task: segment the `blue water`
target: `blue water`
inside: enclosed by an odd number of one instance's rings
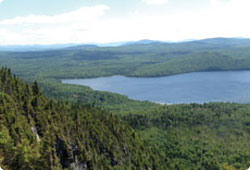
[[[88,86],[95,90],[106,91],[113,92],[125,95],[132,99],[141,100],[145,100],[160,103],[193,103],[216,102],[229,102],[246,103],[250,103],[250,71],[227,71],[225,72],[205,72],[189,73],[171,76],[150,78],[145,78],[129,77],[119,76],[105,77],[85,79],[72,79],[62,80],[62,82],[68,84],[72,84],[83,85]]]

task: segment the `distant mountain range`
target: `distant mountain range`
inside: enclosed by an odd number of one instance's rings
[[[168,42],[159,41],[155,40],[151,40],[145,39],[144,40],[134,41],[126,42],[122,44],[122,46],[127,45],[135,45],[150,44],[155,44],[166,43]]]
[[[195,40],[193,39],[175,42],[171,41],[162,41],[145,39],[137,41],[113,42],[115,43],[105,43],[99,44],[101,43],[85,44],[62,44],[42,45],[8,45],[0,46],[0,51],[43,51],[60,49],[69,50],[84,49],[88,48],[107,47],[131,46],[136,45],[141,45],[168,44],[189,43],[204,43],[226,45],[246,45],[250,43],[250,39],[248,38],[228,38],[218,37],[216,38],[211,38],[199,40]]]
[[[51,45],[6,45],[0,46],[0,51],[37,51],[52,50],[57,49],[66,48],[74,46],[76,46],[76,44],[53,44]]]

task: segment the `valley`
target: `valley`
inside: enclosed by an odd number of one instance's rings
[[[6,169],[38,169],[45,163],[48,169],[65,169],[75,167],[89,169],[171,169],[191,170],[196,169],[222,170],[247,169],[250,164],[249,142],[250,138],[249,123],[250,104],[239,104],[248,102],[248,90],[250,62],[250,41],[246,39],[232,39],[216,38],[196,41],[177,43],[136,44],[113,47],[96,47],[84,48],[78,47],[50,51],[0,52],[0,62],[3,67],[1,73],[0,151],[0,166]],[[166,89],[166,94],[161,92],[162,87],[154,86],[141,92],[141,95],[154,89],[159,89],[159,93],[168,101],[177,91],[180,96],[176,97],[173,105],[162,105],[147,101],[139,101],[140,98],[127,97],[114,91],[107,92],[92,90],[90,84],[78,85],[82,83],[62,84],[61,79],[79,79],[83,78],[102,79],[120,74],[121,83],[126,83],[124,79],[155,79],[155,83],[160,83],[161,76],[167,76],[167,82],[175,82],[176,76],[179,81]],[[216,100],[194,100],[197,96],[190,88],[203,90],[202,85],[215,89],[210,86],[214,84],[222,86],[213,93],[218,95],[220,91],[221,98],[215,95]],[[185,101],[182,95],[186,92],[180,90],[174,91],[178,84],[183,83],[180,89],[186,89],[190,92],[187,97],[191,101]],[[35,126],[41,142],[36,141],[36,135],[30,130],[25,130]],[[230,95],[227,90],[231,91],[232,96],[240,98],[235,100],[226,97],[230,103],[224,103],[226,95]],[[144,84],[137,83],[131,85],[140,88]],[[187,82],[182,82],[186,79],[191,83],[188,88]],[[235,90],[235,87],[241,87],[240,91]],[[115,90],[113,83],[109,88]],[[211,95],[211,91],[204,89],[207,93]],[[96,83],[103,87],[101,82]],[[210,79],[210,83],[204,81]],[[9,156],[14,158],[9,160]],[[228,85],[226,89],[224,85]]]

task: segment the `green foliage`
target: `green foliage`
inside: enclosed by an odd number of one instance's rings
[[[11,68],[13,72],[24,80],[32,83],[35,79],[39,82],[41,89],[46,96],[51,98],[67,100],[75,102],[78,101],[103,108],[114,113],[129,113],[140,112],[144,110],[149,110],[158,106],[155,104],[148,102],[133,101],[123,96],[116,94],[104,92],[97,92],[90,89],[89,87],[72,85],[63,85],[60,80],[66,78],[81,78],[118,75],[148,77],[146,76],[163,76],[188,72],[201,71],[238,70],[246,70],[250,69],[250,60],[249,56],[250,50],[250,43],[249,39],[230,39],[216,38],[199,41],[176,43],[136,44],[117,47],[101,47],[85,48],[77,47],[57,50],[29,52],[0,52],[0,63]],[[33,104],[36,104],[36,99],[34,99]],[[4,75],[2,78],[5,79]]]
[[[48,97],[56,99],[64,99],[75,102],[78,101],[103,108],[114,113],[129,113],[140,112],[144,110],[148,110],[159,106],[149,102],[134,101],[120,95],[111,93],[94,91],[88,87],[72,85],[63,85],[60,79],[71,78],[81,78],[107,76],[118,75],[147,77],[150,76],[163,76],[189,72],[200,71],[238,70],[250,70],[250,60],[249,56],[250,50],[250,43],[249,39],[230,39],[216,38],[199,41],[176,43],[136,44],[117,47],[101,47],[85,48],[77,47],[57,50],[29,52],[0,52],[0,63],[9,67],[17,75],[24,80],[31,83],[35,80],[38,81],[44,94]]]
[[[71,169],[80,167],[90,169],[142,169],[156,167],[159,169],[163,169],[162,165],[155,163],[154,160],[160,158],[152,153],[150,147],[144,144],[134,131],[127,125],[111,114],[102,110],[88,105],[84,106],[77,103],[72,104],[61,101],[56,101],[48,100],[42,95],[36,81],[31,87],[14,77],[11,76],[10,71],[6,68],[1,68],[0,73],[1,80],[0,83],[0,136],[0,164],[7,168],[15,170],[64,169]]]
[[[11,77],[10,69],[3,68],[0,72],[0,166],[6,169],[68,169],[72,166],[81,166],[90,169],[182,169],[186,170],[201,169],[212,170],[219,169],[223,170],[246,169],[250,166],[250,153],[249,149],[250,131],[250,105],[219,103],[162,106],[148,102],[134,101],[120,95],[106,92],[97,92],[87,87],[72,85],[64,85],[59,80],[65,78],[81,78],[117,75],[136,76],[161,76],[198,71],[241,70],[250,70],[250,45],[249,40],[225,39],[209,39],[200,41],[168,44],[131,45],[113,48],[95,48],[85,49],[77,48],[61,50],[33,52],[0,52],[0,62],[12,69],[14,73],[30,83],[37,80],[41,86],[41,90],[36,82],[31,86],[25,84],[15,77]],[[58,100],[52,101],[47,99],[41,94],[42,90],[46,96]],[[113,112],[111,113],[105,111],[100,108]]]
[[[75,48],[48,51],[26,52],[0,52],[0,62],[9,67],[13,70],[15,74],[27,80],[34,79],[40,80],[47,79],[80,78],[107,76],[115,75],[138,76],[142,77],[153,76],[163,76],[188,72],[199,71],[241,70],[250,69],[250,60],[249,56],[250,48],[250,43],[249,39],[221,39],[210,39],[198,41],[178,43],[163,43],[140,45],[130,45],[118,47]]]
[[[250,161],[249,139],[250,141],[249,127],[250,105],[223,103],[211,103],[209,104],[203,104],[177,105],[165,106],[160,109],[152,111],[144,112],[144,114],[138,114],[126,115],[122,117],[126,121],[139,132],[144,139],[152,145],[158,146],[159,151],[163,151],[170,167],[180,169],[240,169],[248,169]]]
[[[132,100],[125,96],[113,93],[107,92],[95,91],[91,89],[88,87],[76,85],[63,84],[52,80],[46,80],[48,79],[44,80],[41,80],[41,88],[44,93],[47,97],[59,100],[69,101],[74,103],[79,101],[82,103],[102,108],[111,112],[114,114],[125,114],[143,111],[143,110],[148,109],[156,108],[160,106],[157,104],[145,101],[140,101]]]

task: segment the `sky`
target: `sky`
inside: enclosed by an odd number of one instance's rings
[[[56,44],[79,43],[91,44],[92,43],[105,43],[127,41],[135,41],[145,39],[168,41],[180,41],[192,39],[200,39],[216,37],[239,37],[250,38],[250,24],[249,20],[250,12],[249,8],[250,4],[250,0],[34,0],[0,0],[0,45],[19,45],[42,44]]]

